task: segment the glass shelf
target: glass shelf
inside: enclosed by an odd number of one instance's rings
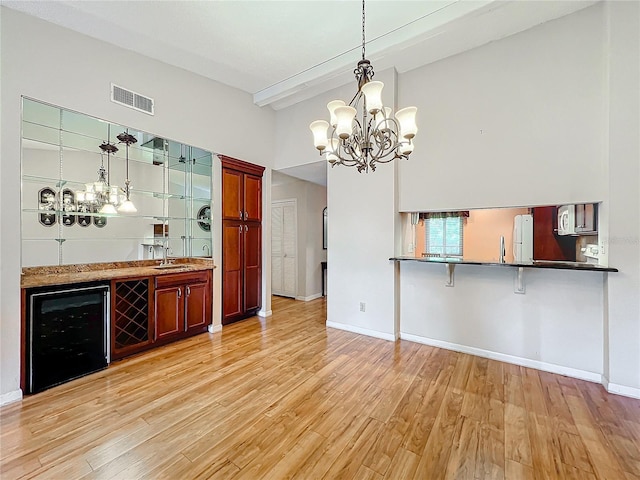
[[[68,187],[74,190],[84,190],[86,184],[78,181],[32,175],[23,175],[22,177],[23,181],[44,186],[55,187],[57,188]],[[209,203],[212,199],[204,197],[191,197],[183,194],[175,193],[167,193],[143,190],[132,188],[131,190],[131,194],[135,199],[135,195],[147,196],[160,199],[173,199],[184,200],[203,203]]]

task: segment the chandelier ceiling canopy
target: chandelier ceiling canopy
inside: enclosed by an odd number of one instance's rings
[[[418,131],[415,119],[417,108],[412,106],[401,109],[393,116],[390,108],[383,105],[382,98],[383,82],[373,81],[374,73],[373,67],[365,55],[365,0],[362,4],[362,57],[354,71],[359,90],[348,105],[342,100],[334,100],[328,103],[327,108],[330,114],[330,122],[323,120],[316,120],[309,125],[314,137],[314,144],[321,155],[325,154],[328,161],[332,166],[341,165],[356,167],[359,172],[375,171],[376,163],[387,163],[399,158],[407,159],[413,150],[413,139]],[[362,117],[355,118],[360,108]]]

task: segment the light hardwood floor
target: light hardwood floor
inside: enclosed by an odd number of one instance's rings
[[[640,401],[608,394],[600,385],[404,341],[393,343],[325,327],[325,299],[305,303],[274,297],[272,318],[253,318],[225,327],[221,333],[201,335],[113,364],[110,368],[1,408],[1,478],[96,479],[302,479],[558,479],[640,479]]]

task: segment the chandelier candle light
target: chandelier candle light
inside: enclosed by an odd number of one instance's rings
[[[413,106],[404,108],[396,112],[395,117],[391,113],[391,109],[383,106],[382,99],[383,82],[372,80],[374,73],[372,65],[365,57],[365,1],[362,1],[362,58],[358,63],[354,72],[358,85],[358,91],[348,106],[343,100],[334,100],[328,103],[327,108],[330,113],[330,123],[323,120],[316,120],[309,125],[314,137],[314,145],[321,155],[325,154],[328,161],[332,166],[341,165],[356,167],[359,172],[375,171],[376,163],[387,163],[399,158],[407,159],[413,150],[413,140],[418,130],[415,121],[417,108]],[[362,119],[356,119],[357,109],[362,101]],[[327,138],[328,128],[332,128],[331,135]]]

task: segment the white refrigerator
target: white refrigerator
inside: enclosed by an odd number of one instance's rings
[[[533,217],[529,214],[524,215],[516,215],[514,218],[513,241],[513,248],[514,262],[517,263],[533,262]]]

